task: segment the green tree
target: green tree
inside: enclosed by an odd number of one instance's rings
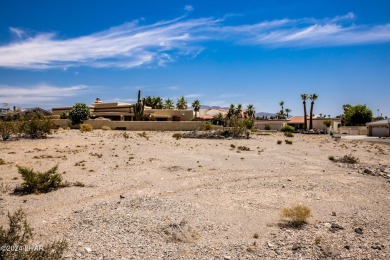
[[[289,116],[289,112],[290,114],[292,110],[288,108],[285,109],[287,119]]]
[[[89,108],[86,104],[82,103],[77,103],[70,109],[69,114],[69,119],[71,119],[72,123],[73,124],[77,124],[81,123],[85,120],[87,120],[90,116],[90,112]]]
[[[309,96],[308,94],[301,94],[301,98],[303,103],[304,111],[304,129],[307,130],[307,115],[306,102]]]
[[[199,117],[199,112],[201,105],[199,100],[195,100],[192,104],[193,109],[195,113],[195,118],[198,117]]]
[[[168,98],[168,99],[165,100],[163,108],[166,109],[174,109],[174,104],[172,100]]]
[[[349,126],[354,125],[364,125],[368,122],[372,122],[373,113],[371,109],[370,109],[365,105],[357,105],[355,106],[351,106],[344,112],[343,119],[345,122],[345,124]]]
[[[225,123],[225,118],[223,114],[221,113],[217,113],[219,114],[214,115],[212,120],[213,124],[218,125],[224,125]]]
[[[311,94],[310,96],[309,94],[309,99],[311,100],[310,115],[310,122],[309,129],[313,129],[313,110],[315,101],[318,97],[319,96],[315,94]]]
[[[255,112],[253,104],[249,104],[247,107],[245,114],[247,115],[249,119],[253,119],[255,118],[256,110]]]
[[[187,101],[184,96],[181,96],[181,97],[177,99],[176,108],[179,109],[186,109],[188,108]]]

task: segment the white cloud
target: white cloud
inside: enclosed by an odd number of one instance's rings
[[[64,97],[68,97],[80,95],[88,90],[88,86],[82,85],[77,85],[73,86],[65,87],[52,86],[44,84],[40,84],[35,86],[30,87],[12,86],[4,85],[0,85],[0,103],[28,104],[41,105],[44,103],[50,102],[62,99]]]
[[[314,48],[324,46],[335,46],[372,44],[390,42],[390,24],[385,24],[372,26],[356,25],[351,21],[357,20],[355,14],[349,13],[345,15],[322,19],[309,18],[295,19],[282,19],[249,24],[226,25],[228,17],[217,19],[208,18],[190,19],[183,17],[167,21],[163,21],[148,25],[139,25],[140,20],[114,27],[107,30],[92,34],[68,39],[58,39],[54,33],[40,33],[27,38],[25,31],[10,26],[10,31],[20,38],[16,41],[0,46],[0,67],[20,69],[64,69],[82,66],[101,68],[109,67],[127,69],[142,66],[163,66],[169,62],[173,62],[182,56],[195,57],[205,48],[199,43],[213,40],[226,41],[244,45],[253,45],[276,48],[281,47],[303,47]]]
[[[189,94],[184,96],[186,98],[197,98],[203,96],[202,94]]]
[[[193,6],[189,5],[185,5],[184,10],[190,12],[194,10]]]

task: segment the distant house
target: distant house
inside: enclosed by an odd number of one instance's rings
[[[374,122],[368,123],[366,124],[368,128],[368,134],[369,136],[382,137],[390,137],[390,119],[384,119],[386,120],[382,120]]]

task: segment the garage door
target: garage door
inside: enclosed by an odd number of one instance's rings
[[[372,131],[372,135],[378,137],[388,137],[388,128],[384,127],[373,127]]]

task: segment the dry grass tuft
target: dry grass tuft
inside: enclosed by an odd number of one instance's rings
[[[80,131],[83,132],[89,132],[93,130],[93,127],[89,124],[80,124]]]
[[[290,220],[290,225],[295,227],[299,227],[306,223],[307,219],[311,216],[311,209],[308,207],[304,205],[298,205],[300,204],[289,207],[283,208],[281,212],[281,216],[285,218],[289,218]]]

